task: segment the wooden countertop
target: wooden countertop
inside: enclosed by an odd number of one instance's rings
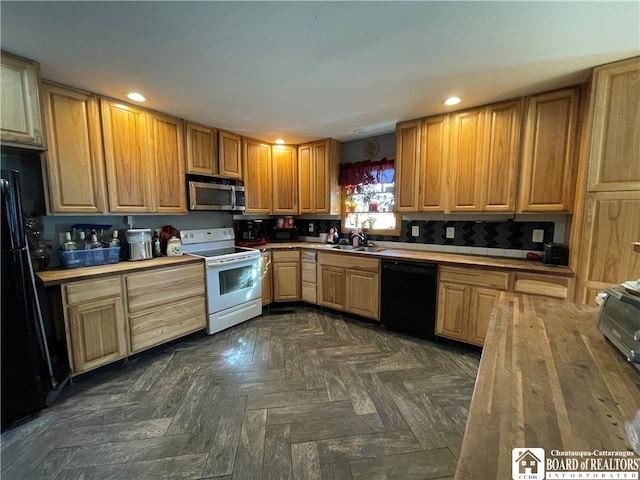
[[[573,277],[574,275],[570,268],[562,266],[547,266],[538,261],[534,261],[512,258],[450,253],[445,253],[392,248],[383,250],[379,252],[369,252],[334,249],[322,243],[298,242],[288,242],[286,243],[268,243],[259,248],[264,249],[280,249],[301,248],[345,254],[350,254],[376,256],[383,258],[401,259],[430,262],[451,265],[469,265],[473,266],[497,268],[552,274],[560,276]]]
[[[72,281],[85,280],[91,278],[96,278],[115,274],[146,270],[179,264],[204,262],[203,258],[186,255],[173,257],[162,257],[139,261],[122,261],[116,264],[111,264],[92,267],[85,267],[73,269],[67,269],[47,270],[36,272],[37,279],[46,287]]]
[[[623,423],[633,419],[640,404],[640,373],[609,344],[597,329],[596,321],[598,309],[547,298],[505,293],[499,295],[488,330],[455,476],[456,480],[481,479],[511,479],[512,448],[544,448],[548,459],[552,449],[576,451],[630,451]]]

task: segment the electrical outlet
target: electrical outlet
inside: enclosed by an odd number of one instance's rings
[[[313,232],[314,230],[314,225],[313,223],[309,223],[309,229],[308,227],[309,232]]]
[[[537,243],[542,243],[544,240],[544,230],[542,229],[533,229],[532,236],[532,242]]]
[[[446,227],[446,238],[449,239],[453,239],[455,236],[455,227]]]
[[[420,234],[420,227],[416,225],[412,226],[412,236],[414,237],[418,237]]]

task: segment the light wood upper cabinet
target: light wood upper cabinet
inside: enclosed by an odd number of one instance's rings
[[[152,213],[155,209],[152,177],[154,172],[149,160],[151,147],[147,113],[143,110],[126,105],[119,102],[102,98],[101,105],[106,168],[108,184],[109,211],[116,213]]]
[[[243,140],[243,167],[245,179],[246,213],[270,214],[272,210],[272,169],[271,146],[262,142],[245,138]]]
[[[24,148],[45,149],[46,144],[42,120],[39,92],[40,74],[39,63],[32,61],[3,52],[0,56],[0,139],[3,145],[15,146]]]
[[[213,128],[187,122],[186,127],[187,163],[187,173],[206,175],[213,176],[218,174],[218,145],[217,130]]]
[[[222,177],[236,179],[242,179],[242,138],[238,135],[223,131],[219,131],[218,145],[219,175]]]
[[[396,210],[399,212],[418,211],[418,199],[420,174],[419,174],[421,155],[421,138],[422,122],[418,120],[416,121],[404,122],[396,125],[396,147],[395,178],[396,197],[395,202]]]
[[[106,201],[103,150],[103,145],[100,127],[100,117],[97,99],[92,95],[81,91],[45,82],[43,86],[44,111],[48,138],[48,150],[43,164],[47,179],[45,183],[47,192],[48,212],[52,214],[99,214],[106,213]]]
[[[152,190],[155,195],[155,210],[159,213],[186,213],[187,209],[184,164],[184,122],[180,119],[160,114],[154,113],[150,115],[151,133],[154,173],[152,177],[155,184]]]
[[[298,150],[298,186],[299,214],[312,213],[340,214],[340,189],[338,182],[340,155],[340,143],[333,139],[324,139],[309,144],[299,145]]]
[[[581,252],[578,267],[579,286],[576,299],[578,303],[594,304],[594,298],[596,293],[621,282],[640,278],[640,256],[633,251],[633,243],[640,239],[640,191],[626,191],[621,192],[605,192],[587,193],[583,234],[581,238]]]
[[[420,180],[419,187],[419,201],[418,206],[420,211],[444,211],[446,207],[446,192],[448,184],[447,179],[449,156],[449,141],[450,137],[449,126],[449,115],[442,115],[434,117],[426,118],[422,121],[420,156],[418,164],[419,173],[414,176]],[[403,170],[403,176],[409,174]]]
[[[517,208],[517,212],[568,212],[572,211],[577,167],[576,143],[578,128],[578,115],[580,88],[576,87],[556,91],[530,97],[528,101],[520,173],[520,181]]]
[[[272,213],[277,214],[298,214],[298,184],[297,186],[298,173],[297,147],[293,146],[275,145],[272,148],[273,183],[273,206]]]
[[[518,167],[522,111],[522,99],[488,106],[485,110],[485,178],[482,189],[482,200],[480,206],[481,211],[508,212],[515,212],[515,206],[517,171]]]
[[[591,141],[589,155],[588,191],[640,190],[640,56],[625,61],[599,67],[594,70],[592,101]]]
[[[485,182],[484,155],[484,109],[476,109],[457,113],[452,115],[452,125],[449,196],[449,212],[480,211]]]
[[[298,146],[298,181],[299,211],[300,214],[315,213],[315,204],[314,200],[315,196],[315,185],[314,178],[315,165],[313,161],[313,151],[311,143]]]

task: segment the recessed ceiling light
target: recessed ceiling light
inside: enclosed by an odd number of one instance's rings
[[[285,144],[285,140],[281,139],[277,139],[276,138],[275,143],[280,145]]]
[[[362,129],[355,129],[354,131],[353,129],[353,134],[359,136],[361,136],[367,133],[366,130]]]
[[[144,96],[139,93],[135,92],[130,92],[132,93],[127,93],[126,96],[131,100],[139,102],[143,102],[147,99]]]
[[[443,101],[444,104],[450,106],[459,104],[461,102],[461,98],[453,96],[448,98]]]

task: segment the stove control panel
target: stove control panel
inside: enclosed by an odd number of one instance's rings
[[[180,233],[181,241],[183,245],[205,243],[210,242],[234,240],[235,236],[233,228],[215,228],[213,229],[205,229],[183,230]]]

